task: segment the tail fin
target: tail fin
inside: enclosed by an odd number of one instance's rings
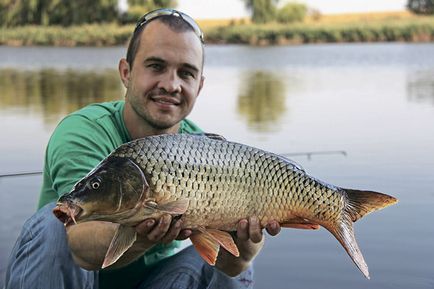
[[[328,224],[322,225],[333,234],[342,245],[356,265],[365,276],[366,278],[370,279],[367,265],[360,250],[355,238],[354,231],[352,223],[363,217],[365,215],[373,211],[378,210],[393,204],[399,201],[395,198],[381,193],[366,191],[361,191],[346,189],[344,189],[348,197],[348,203],[342,215],[342,218],[338,224]]]
[[[335,224],[335,226],[325,225],[327,226],[323,226],[332,233],[341,244],[347,252],[353,261],[367,279],[370,279],[369,274],[368,267],[360,250],[356,241],[353,228],[352,222],[348,215],[343,215],[344,219],[338,224]]]
[[[347,194],[349,202],[348,206],[346,210],[350,215],[353,222],[357,221],[368,213],[387,207],[399,201],[395,198],[388,195],[376,192],[368,191],[363,191],[348,189],[343,189]]]

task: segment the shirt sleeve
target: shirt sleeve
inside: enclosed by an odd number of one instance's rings
[[[101,126],[81,115],[70,115],[59,124],[52,136],[49,142],[46,153],[46,158],[48,173],[52,182],[52,189],[60,196],[70,191],[75,183],[86,175],[90,171],[110,153],[112,149],[108,144],[109,142],[107,134]]]
[[[179,132],[182,133],[201,133],[203,132],[202,129],[193,122],[191,120],[185,119],[181,122],[181,124]]]

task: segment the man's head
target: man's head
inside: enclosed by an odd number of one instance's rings
[[[191,31],[195,33],[203,44],[204,42],[204,37],[202,32],[196,22],[189,16],[179,11],[171,9],[157,9],[146,14],[139,19],[137,23],[129,44],[126,57],[128,64],[132,67],[135,56],[140,43],[140,38],[143,31],[147,24],[156,19],[164,23],[170,27],[177,32],[182,32]]]
[[[200,32],[186,20],[185,15],[175,11],[175,14],[165,14],[140,22],[136,28],[127,53],[127,59],[121,59],[119,66],[120,76],[127,90],[126,97],[125,119],[128,131],[140,129],[144,132],[160,133],[167,132],[176,132],[180,121],[190,113],[203,84],[203,45]],[[132,133],[132,138],[142,136],[143,133]],[[173,11],[165,8],[164,11]]]

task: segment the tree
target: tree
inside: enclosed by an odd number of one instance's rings
[[[145,8],[149,11],[160,8],[171,8],[176,7],[178,1],[174,0],[128,0],[128,4],[130,7],[139,6],[143,8]]]
[[[177,6],[177,0],[128,0],[128,9],[121,17],[121,23],[134,23],[142,16],[146,13],[155,9],[162,8],[173,8]]]
[[[67,26],[87,23],[104,22],[111,22],[117,20],[118,16],[117,5],[117,0],[96,0],[92,1],[84,0],[0,0],[0,26],[15,26],[32,24],[33,25],[60,25]]]
[[[430,14],[434,14],[434,0],[409,0],[407,6],[408,9],[413,12],[417,14],[423,14],[427,15]]]
[[[116,21],[118,17],[117,0],[96,0],[92,1],[84,0],[50,0],[53,2],[59,2],[53,8],[50,14],[50,24],[58,24],[66,26],[89,23],[94,23],[111,22]]]
[[[277,21],[281,23],[289,23],[303,21],[305,17],[308,10],[307,6],[305,4],[295,3],[287,3],[286,5],[281,8],[277,11]]]
[[[251,10],[252,14],[252,22],[257,23],[264,23],[269,22],[274,20],[276,16],[276,6],[279,1],[280,0],[244,0],[246,6],[248,10]]]

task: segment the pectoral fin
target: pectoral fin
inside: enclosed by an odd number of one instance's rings
[[[132,227],[121,225],[119,225],[118,229],[115,234],[107,251],[104,261],[102,265],[102,269],[107,267],[111,265],[117,261],[124,253],[126,251],[130,248],[135,241],[137,237],[135,229]]]

